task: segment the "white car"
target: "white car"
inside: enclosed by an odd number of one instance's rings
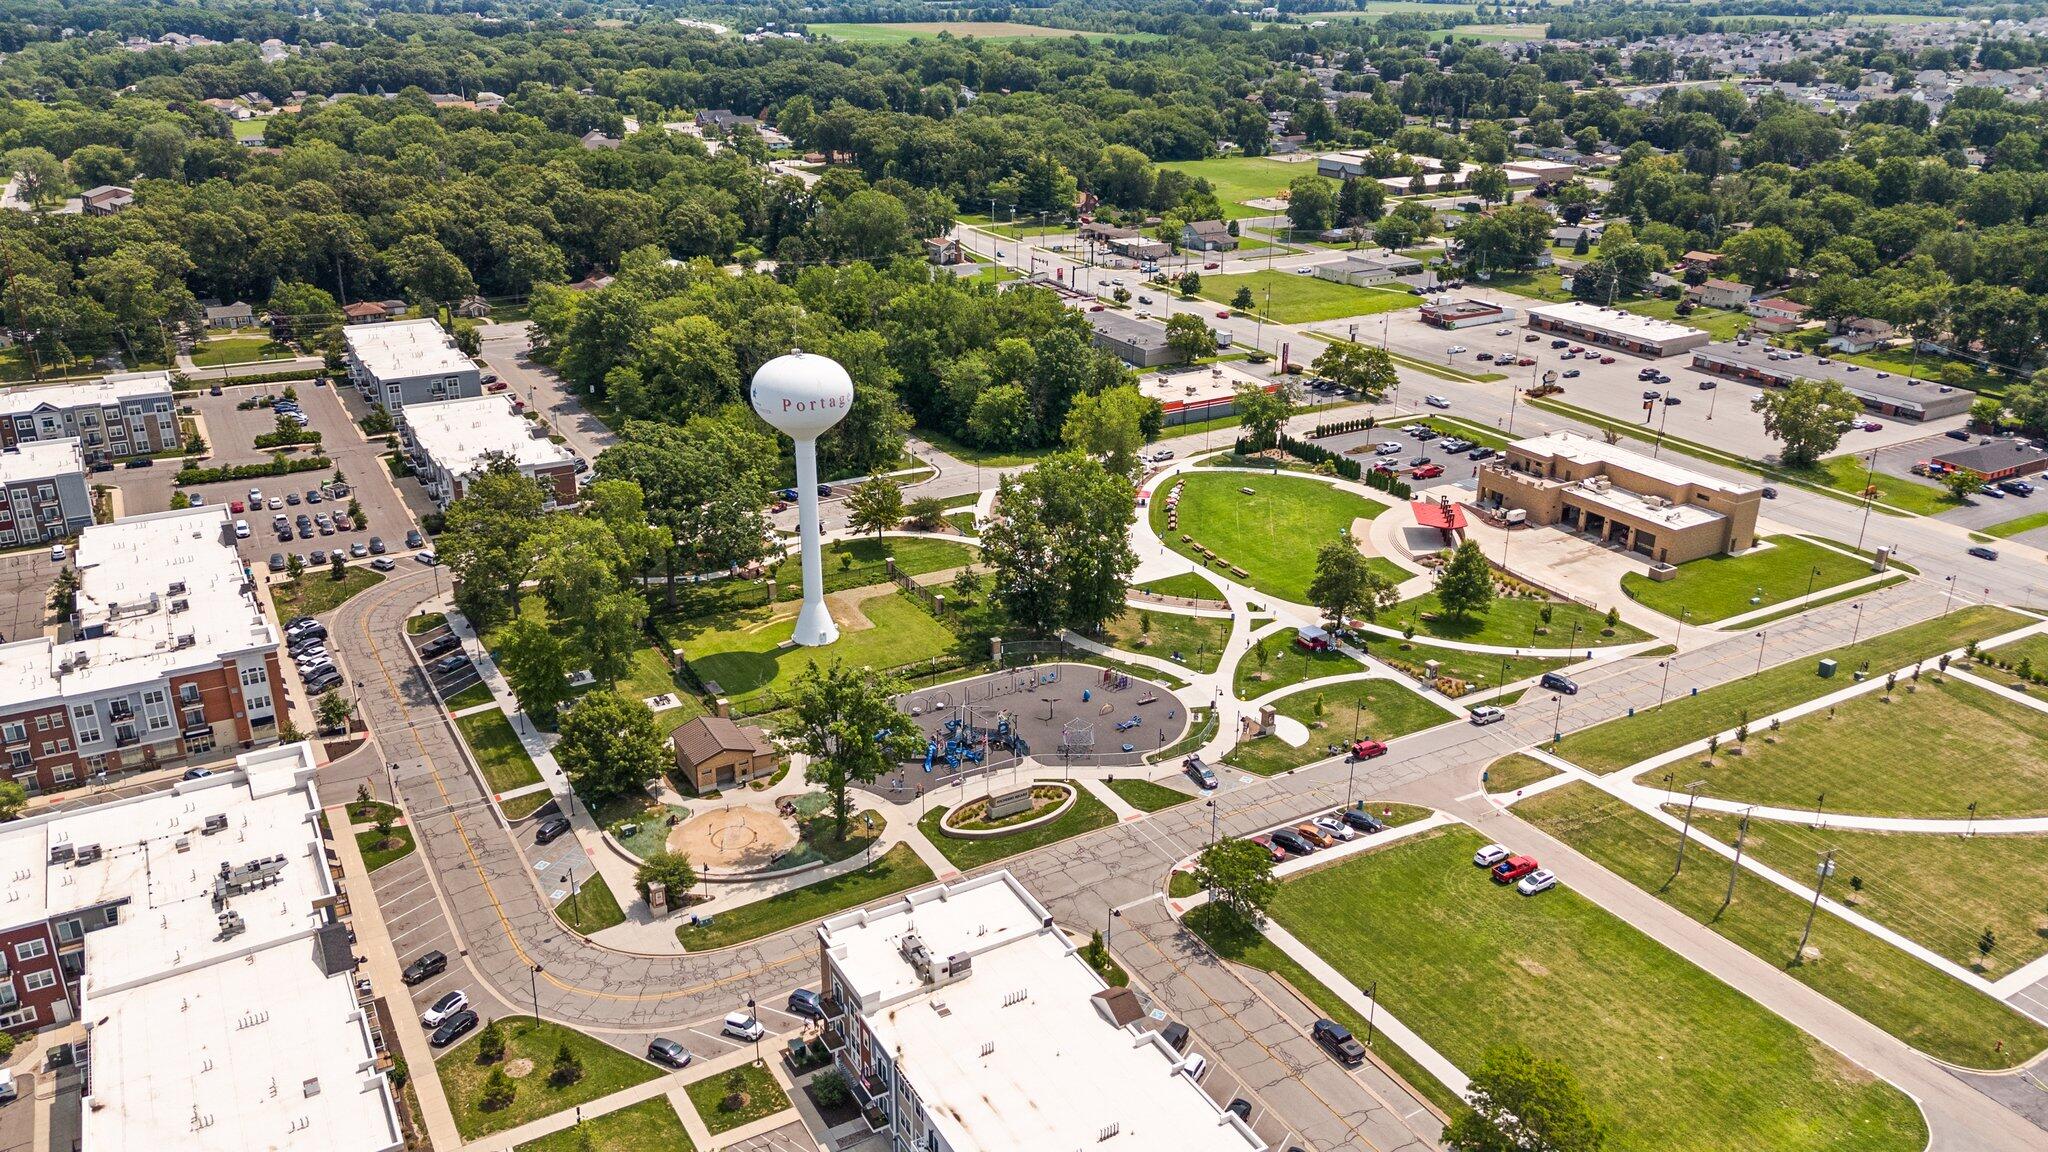
[[[1402,445],[1397,442],[1384,442],[1375,447],[1375,454],[1383,456],[1397,454],[1404,450]]]
[[[246,520],[239,519],[234,522],[234,530],[235,536],[239,539],[247,539],[250,535],[250,529]]]
[[[1206,1060],[1199,1052],[1188,1055],[1182,1063],[1179,1070],[1192,1081],[1199,1082],[1206,1069]]]
[[[1514,330],[1510,327],[1504,327],[1495,330],[1494,334],[1497,336],[1507,336],[1512,335]]]
[[[50,551],[50,560],[61,563],[67,558],[67,548],[63,543],[52,544]]]
[[[282,498],[277,496],[270,496],[267,501],[267,505],[269,509],[274,511],[284,507],[284,502]]]
[[[1294,270],[1296,275],[1313,275],[1314,269],[1310,267],[1300,267]]]
[[[1349,841],[1357,838],[1357,832],[1337,817],[1326,815],[1315,819],[1313,823],[1316,827],[1332,837],[1341,841]]]
[[[1478,850],[1474,856],[1474,864],[1479,867],[1490,868],[1509,855],[1509,850],[1497,843],[1488,845]]]
[[[449,1018],[469,1006],[465,991],[457,990],[446,993],[436,1000],[420,1017],[422,1026],[431,1028],[436,1027]]]
[[[1169,461],[1174,458],[1175,454],[1173,450],[1163,448],[1154,452],[1150,458],[1155,462],[1164,462]]]
[[[423,565],[432,566],[438,563],[438,556],[434,550],[422,550],[414,554],[414,560]]]
[[[745,1012],[732,1012],[724,1019],[721,1030],[723,1034],[749,1041],[758,1040],[765,1034],[765,1028],[756,1018]]]
[[[1469,715],[1470,723],[1476,726],[1482,726],[1504,719],[1505,713],[1501,708],[1490,705],[1480,705],[1470,710]]]
[[[1439,409],[1449,409],[1451,405],[1447,398],[1437,395],[1430,395],[1425,397],[1425,402],[1428,406]]]
[[[1464,353],[1469,349],[1462,345],[1454,345],[1447,349],[1448,354],[1454,355]]]
[[[1552,888],[1557,884],[1557,878],[1551,871],[1539,868],[1518,882],[1516,891],[1525,896],[1531,896]]]

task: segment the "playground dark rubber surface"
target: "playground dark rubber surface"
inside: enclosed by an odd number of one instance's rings
[[[897,697],[897,705],[914,716],[931,750],[929,772],[923,755],[867,788],[899,804],[917,800],[920,789],[939,797],[935,789],[990,772],[1009,774],[1017,768],[1018,751],[1008,745],[1022,741],[1041,778],[1058,777],[1067,763],[1080,767],[1140,764],[1146,754],[1179,740],[1187,726],[1186,707],[1165,687],[1138,677],[1088,664],[1062,663],[1024,667],[915,690]]]

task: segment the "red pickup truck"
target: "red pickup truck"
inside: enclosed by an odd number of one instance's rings
[[[1444,468],[1440,465],[1432,463],[1416,467],[1411,474],[1414,479],[1422,480],[1435,478],[1444,475]]]
[[[1537,870],[1539,865],[1535,858],[1524,855],[1511,855],[1494,866],[1491,875],[1495,883],[1504,885],[1513,883]]]

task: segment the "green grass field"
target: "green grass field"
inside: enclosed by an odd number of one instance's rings
[[[490,686],[479,680],[458,692],[444,701],[445,708],[452,713],[493,702],[494,697]]]
[[[1580,649],[1637,642],[1651,638],[1649,634],[1621,620],[1615,623],[1613,636],[1603,636],[1605,613],[1571,602],[1496,596],[1487,610],[1456,619],[1444,615],[1434,591],[1409,599],[1380,614],[1378,624],[1400,628],[1412,623],[1419,635],[1439,639],[1543,649]],[[1545,626],[1539,613],[1547,605],[1552,611],[1551,622]],[[1538,628],[1547,628],[1547,634],[1537,635]]]
[[[882,538],[864,537],[831,542],[822,549],[825,593],[887,583],[888,560],[893,559],[899,572],[912,577],[964,567],[978,555],[978,548],[963,541],[898,537]],[[676,620],[763,606],[768,592],[761,582],[742,579],[724,579],[686,587],[679,592],[677,606],[672,610],[661,596],[649,598],[659,626],[669,626]],[[765,574],[776,586],[778,598],[786,600],[799,595],[801,583],[800,560],[792,553]]]
[[[1844,676],[1867,660],[1878,673],[2024,625],[2028,619],[2000,608],[1978,606],[1887,633],[1864,637],[1856,644],[1765,669],[1761,674],[1704,689],[1694,696],[1684,694],[1684,681],[1665,704],[1567,735],[1561,755],[1588,770],[1604,773],[1625,767],[1662,751],[1735,726],[1744,712],[1759,718],[1841,687],[1842,679],[1822,680],[1815,671],[1819,658],[1835,658]]]
[[[688,952],[706,951],[742,943],[885,898],[891,894],[932,882],[934,875],[908,844],[899,843],[867,866],[718,914],[709,924],[678,926],[677,938]]]
[[[583,934],[588,935],[624,922],[626,917],[617,900],[602,875],[595,875],[579,879],[579,889],[556,904],[555,913],[565,924]]]
[[[2026,669],[2036,675],[2048,674],[2048,636],[2037,635],[2028,637],[1991,649],[1981,650],[1977,658],[1969,663],[1968,668],[1974,674],[2001,684],[2010,684],[2019,679],[2017,673],[2023,660],[2030,666]],[[2015,671],[2009,672],[1992,664],[1993,660],[2012,666]]]
[[[2038,893],[2048,889],[2048,835],[1979,835],[1967,837],[1812,828],[1753,819],[1743,840],[1745,855],[1809,887],[1822,851],[1834,850],[1835,871],[1826,891],[1832,899],[1852,902],[1856,911],[1966,967],[1980,962],[1979,937],[1987,927],[1995,933],[1995,945],[1983,972],[1993,979],[2048,953]],[[1694,828],[1733,845],[1739,824],[1733,815],[1695,812]]]
[[[2048,511],[2028,514],[1981,529],[1987,535],[2002,538],[2010,538],[2039,528],[2048,527]]]
[[[1689,866],[1673,880],[1675,833],[1623,802],[1575,782],[1517,804],[1514,811],[1591,858],[1873,1024],[1933,1057],[1971,1068],[2002,1069],[2025,1063],[2048,1045],[2048,1030],[1868,933],[1826,913],[1815,917],[1811,943],[1820,958],[1805,964],[1792,964],[1809,902],[1754,877],[1738,877],[1735,900],[1722,909],[1728,871],[1718,860],[1710,867]]]
[[[709,1131],[715,1135],[744,1125],[789,1108],[791,1102],[763,1063],[753,1062],[693,1082],[686,1086],[685,1092]]]
[[[1224,206],[1225,220],[1274,215],[1273,211],[1246,207],[1244,201],[1273,198],[1286,190],[1293,180],[1304,174],[1314,174],[1316,165],[1285,162],[1262,157],[1226,157],[1203,160],[1171,162],[1159,166],[1206,179],[1214,188],[1218,199]]]
[[[1202,672],[1213,672],[1219,667],[1222,651],[1229,638],[1232,622],[1228,617],[1193,616],[1170,611],[1130,607],[1105,627],[1105,634],[1116,647],[1130,651],[1141,651],[1156,657],[1169,658],[1171,653],[1179,652],[1186,667]]]
[[[190,358],[195,366],[201,368],[230,366],[266,360],[295,358],[297,354],[288,346],[275,342],[264,336],[214,336],[202,346],[195,346]]]
[[[1487,768],[1485,788],[1488,793],[1497,795],[1512,792],[1557,775],[1557,769],[1529,755],[1514,754],[1495,761]]]
[[[940,829],[940,821],[947,809],[935,804],[918,824],[929,841],[959,869],[966,871],[1116,823],[1115,813],[1085,789],[1076,786],[1077,795],[1074,803],[1059,818],[1011,834],[984,839],[965,839],[946,835]]]
[[[1742,556],[1719,555],[1681,564],[1670,580],[1658,582],[1636,573],[1624,574],[1621,587],[1635,600],[1676,620],[1683,610],[1689,623],[1709,623],[1788,601],[1872,574],[1869,562],[1788,535],[1762,538],[1774,547],[1755,549]]]
[[[1877,489],[1875,500],[1901,510],[1930,517],[1959,507],[1942,487],[1930,481],[1870,471],[1866,455],[1847,454],[1824,458],[1814,468],[1788,474],[1794,478],[1836,489],[1861,500],[1867,487]]]
[[[409,827],[393,826],[388,842],[380,843],[383,839],[375,829],[356,833],[356,841],[363,858],[365,870],[369,873],[410,854],[415,846],[413,835]]]
[[[1397,845],[1288,881],[1272,905],[1271,916],[1359,986],[1376,982],[1379,1002],[1461,1068],[1476,1068],[1491,1047],[1512,1042],[1569,1065],[1610,1135],[1608,1148],[1692,1152],[1794,1147],[1906,1152],[1923,1147],[1927,1130],[1910,1098],[1861,1071],[1778,1017],[1566,887],[1527,899],[1493,883],[1470,859],[1484,838],[1460,828]]]
[[[505,1059],[498,1065],[509,1068],[519,1062],[529,1062],[532,1071],[514,1078],[516,1094],[510,1106],[489,1112],[478,1106],[478,1097],[492,1066],[478,1062],[479,1032],[472,1035],[435,1064],[460,1133],[468,1140],[509,1129],[658,1077],[658,1068],[575,1030],[524,1015],[501,1019],[505,1042]],[[581,1061],[585,1073],[578,1082],[560,1087],[550,1084],[550,1072],[559,1047],[566,1044]]]
[[[1402,290],[1356,286],[1276,270],[1264,270],[1247,273],[1203,275],[1199,296],[1221,305],[1230,306],[1240,288],[1250,289],[1254,303],[1245,315],[1261,315],[1270,321],[1286,324],[1304,324],[1371,315],[1419,306],[1422,300]]]
[[[1824,792],[1826,811],[1872,815],[1963,818],[1973,802],[1980,817],[2048,814],[2048,715],[1957,680],[1940,683],[1925,675],[1916,687],[1903,676],[1888,705],[1876,691],[1836,706],[1832,720],[1824,711],[1787,721],[1776,734],[1753,725],[1743,756],[1729,755],[1726,746],[1710,765],[1700,756],[1685,772],[1705,781],[1704,794],[1781,807],[1812,808]]]
[[[506,716],[500,711],[492,709],[457,718],[455,722],[469,746],[493,793],[502,793],[541,781],[540,775]]]
[[[1388,506],[1319,481],[1281,475],[1211,474],[1186,474],[1178,506],[1178,530],[1168,530],[1165,493],[1157,493],[1149,510],[1154,530],[1174,550],[1202,564],[1190,543],[1200,543],[1251,574],[1246,582],[1261,592],[1297,603],[1304,602],[1314,573],[1315,550],[1350,530],[1354,520],[1377,518]],[[1239,491],[1246,486],[1255,491],[1250,497]],[[1193,538],[1189,543],[1179,539],[1183,533]]]
[[[816,662],[819,654],[790,644],[799,605],[793,601],[702,620],[678,622],[670,625],[670,638],[678,644],[701,681],[718,683],[727,697],[741,699],[763,691],[778,692],[787,688],[801,670]],[[868,665],[880,669],[892,669],[950,651],[956,636],[905,594],[892,589],[839,613],[842,637],[822,654],[855,666]]]
[[[578,1125],[517,1146],[515,1152],[582,1152],[590,1147],[608,1152],[694,1152],[694,1146],[675,1109],[666,1096],[658,1096],[609,1113],[589,1118]]]
[[[1270,775],[1326,758],[1331,744],[1346,744],[1354,736],[1386,741],[1455,719],[1452,714],[1395,681],[1377,678],[1321,688],[1308,688],[1275,701],[1279,714],[1300,721],[1310,729],[1306,743],[1292,748],[1277,736],[1266,736],[1238,744],[1224,759],[1224,763],[1261,775]]]
[[[1234,673],[1234,694],[1243,699],[1254,699],[1297,684],[1334,676],[1365,671],[1365,665],[1338,650],[1310,651],[1296,644],[1297,632],[1291,628],[1284,628],[1263,638],[1239,660]]]
[[[1218,587],[1200,575],[1193,573],[1182,573],[1137,585],[1137,589],[1165,596],[1211,601],[1222,603],[1223,594]]]
[[[1543,672],[1564,667],[1573,662],[1569,657],[1501,656],[1440,647],[1420,642],[1373,636],[1366,646],[1373,657],[1413,675],[1421,675],[1428,660],[1437,661],[1439,675],[1457,678],[1474,687],[1469,699],[1475,703],[1485,698],[1485,694],[1503,684],[1539,675]]]
[[[1144,812],[1153,812],[1191,801],[1196,797],[1188,793],[1147,780],[1131,778],[1114,778],[1106,781],[1106,786],[1127,803]]]
[[[1156,40],[1159,34],[1140,32],[1118,33],[1087,32],[1006,21],[944,21],[940,22],[873,23],[810,23],[805,26],[811,34],[852,43],[892,45],[906,44],[915,39],[930,41],[945,33],[957,38],[972,37],[993,42],[1016,41],[1052,37],[1078,36],[1093,40],[1111,39]]]

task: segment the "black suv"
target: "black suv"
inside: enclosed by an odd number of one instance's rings
[[[1344,823],[1357,830],[1370,834],[1384,830],[1385,824],[1369,812],[1356,808],[1344,810],[1340,816]]]
[[[543,845],[548,844],[571,830],[571,823],[566,817],[556,816],[543,821],[536,830],[535,843]]]
[[[445,653],[459,644],[460,638],[452,632],[446,632],[428,641],[420,647],[420,656],[424,659],[431,659]]]
[[[403,983],[409,986],[418,984],[445,971],[447,964],[446,954],[438,950],[431,950],[422,955],[404,969],[402,976]]]
[[[1356,1065],[1365,1059],[1365,1049],[1346,1028],[1328,1019],[1318,1019],[1312,1027],[1312,1037],[1334,1056],[1347,1065]]]
[[[1291,854],[1298,856],[1310,855],[1315,849],[1309,841],[1291,828],[1282,828],[1271,834],[1272,841]]]
[[[450,1017],[434,1030],[430,1038],[430,1044],[436,1048],[444,1048],[455,1042],[477,1026],[479,1019],[477,1013],[469,1009],[464,1009]]]

